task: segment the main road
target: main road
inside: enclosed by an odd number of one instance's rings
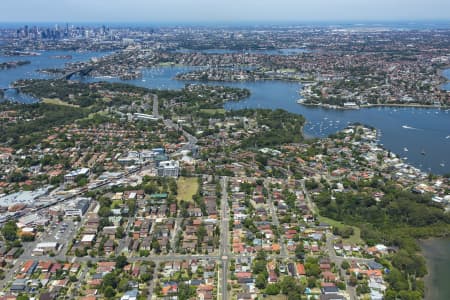
[[[222,197],[221,198],[221,218],[220,235],[221,233],[220,242],[220,248],[221,270],[221,282],[218,283],[222,297],[220,298],[223,300],[229,299],[228,294],[228,274],[230,254],[230,247],[229,242],[230,238],[229,233],[229,218],[230,220],[228,201],[228,190],[227,177],[222,177],[221,180]]]
[[[286,248],[284,237],[284,233],[279,229],[281,229],[277,213],[274,206],[272,196],[270,189],[269,181],[265,179],[264,184],[264,186],[266,189],[268,193],[267,201],[268,203],[272,218],[272,222],[273,224],[277,229],[280,233],[280,241],[279,239],[280,246],[281,252],[280,250],[281,257],[287,258],[288,254]]]

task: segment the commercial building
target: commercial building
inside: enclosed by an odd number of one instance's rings
[[[65,216],[71,217],[72,216],[80,216],[80,217],[84,215],[88,209],[90,204],[91,198],[82,198],[80,197],[69,203],[64,209]]]
[[[180,169],[178,161],[171,160],[169,161],[162,161],[160,162],[158,167],[157,168],[157,172],[158,176],[165,177],[178,177]]]
[[[57,242],[41,242],[43,243],[38,243],[33,251],[33,255],[38,256],[40,256],[48,253],[53,252],[57,250],[59,245]]]
[[[80,176],[88,176],[90,172],[90,169],[88,168],[80,168],[82,169],[75,170],[65,175],[64,178],[65,183],[73,183],[79,175]]]

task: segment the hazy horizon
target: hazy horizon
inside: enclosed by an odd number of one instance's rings
[[[428,1],[414,0],[317,0],[313,1],[289,0],[230,0],[226,1],[210,0],[154,0],[150,1],[142,0],[61,0],[56,2],[52,0],[2,0],[0,7],[0,23],[103,23],[195,24],[286,23],[303,23],[388,22],[443,22],[450,21],[450,0],[432,0]]]

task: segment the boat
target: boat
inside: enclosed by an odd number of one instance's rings
[[[425,155],[427,153],[423,150],[422,149],[421,155]]]
[[[407,147],[403,147],[405,148],[403,149],[406,153],[407,152],[409,151]]]
[[[441,168],[442,167],[445,167],[445,164],[444,163],[440,163]]]

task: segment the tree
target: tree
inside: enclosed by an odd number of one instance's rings
[[[303,243],[299,243],[299,245],[298,243],[295,249],[295,255],[297,258],[298,259],[304,259],[304,255],[305,256]]]
[[[100,208],[98,212],[98,215],[103,218],[106,218],[110,216],[111,214],[111,209],[109,207],[104,206],[100,207]]]
[[[341,268],[345,270],[349,269],[350,265],[348,261],[344,260],[341,264]]]
[[[115,236],[117,239],[121,239],[125,236],[125,232],[123,228],[124,227],[119,226],[116,231]]]
[[[107,298],[112,298],[114,297],[116,293],[114,289],[110,286],[109,286],[105,289],[104,296]]]
[[[364,282],[364,283],[359,284],[356,289],[358,295],[363,294],[365,294],[370,293],[370,289],[367,283],[368,282]]]
[[[281,289],[280,288],[279,284],[275,283],[276,284],[268,284],[265,290],[265,293],[269,295],[275,295],[279,294]]]
[[[35,236],[34,235],[24,234],[21,236],[21,240],[24,242],[30,242],[35,240]]]
[[[312,276],[309,276],[307,282],[308,280],[308,287],[310,288],[314,288],[316,285],[316,281],[317,281],[316,277]]]
[[[123,269],[123,267],[125,267],[128,263],[127,259],[123,254],[118,256],[117,256],[115,260],[116,264],[116,267],[119,269]]]
[[[178,285],[178,299],[183,300],[187,300],[192,298],[195,294],[196,288],[182,282]]]
[[[426,270],[426,265],[423,257],[417,255],[413,253],[409,253],[405,250],[400,250],[392,257],[392,264],[399,269],[404,271],[411,275],[414,275],[418,277],[422,277],[426,275],[427,271]]]
[[[267,280],[265,274],[263,273],[261,273],[257,275],[255,283],[256,287],[260,289],[264,289],[265,288],[267,284]]]
[[[88,182],[88,178],[84,175],[78,175],[75,180],[76,184],[79,186],[85,186]]]
[[[113,273],[107,273],[103,278],[102,285],[102,287],[105,291],[106,289],[106,288],[110,287],[114,289],[117,287],[117,276]]]
[[[128,290],[129,284],[128,280],[126,278],[122,278],[119,282],[117,288],[119,292],[124,292]]]
[[[262,250],[258,252],[256,258],[256,260],[262,260],[266,261],[267,259],[267,253],[264,251]]]
[[[160,253],[161,251],[161,247],[157,239],[155,238],[152,240],[151,247],[154,251],[156,253]]]
[[[144,273],[140,275],[140,281],[142,282],[146,282],[152,279],[152,277],[153,277],[151,273]]]
[[[352,286],[356,286],[357,282],[357,278],[354,273],[352,273],[349,279],[349,285]]]
[[[4,225],[3,226],[1,229],[2,234],[6,240],[11,242],[16,240],[17,238],[17,232],[18,228],[15,222],[16,221],[10,220]]]
[[[388,282],[391,289],[396,291],[405,290],[409,289],[409,284],[405,277],[398,269],[394,268],[392,268],[388,274],[386,276],[386,281]]]
[[[296,284],[296,282],[294,278],[290,276],[286,276],[284,277],[283,277],[280,283],[281,292],[286,295],[292,290],[295,288]]]
[[[309,276],[313,276],[318,277],[320,274],[321,273],[319,265],[316,263],[307,262],[305,263],[305,267],[306,275]]]
[[[337,284],[337,287],[341,290],[346,290],[346,286],[345,282],[341,281],[340,280]]]
[[[255,260],[253,267],[253,273],[258,274],[262,273],[262,272],[266,271],[266,261],[264,260]]]

